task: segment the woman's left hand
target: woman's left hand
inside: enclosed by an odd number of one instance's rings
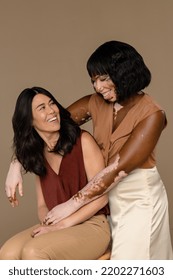
[[[41,225],[40,226],[33,230],[32,234],[31,235],[33,238],[40,235],[47,233],[51,231],[53,231],[53,226]]]
[[[30,235],[33,237],[35,237],[49,232],[54,231],[55,231],[66,228],[67,226],[65,222],[63,221],[61,221],[55,225],[50,225],[42,224],[33,230],[32,234]]]
[[[72,199],[71,199],[67,201],[54,207],[51,211],[49,211],[44,220],[43,223],[47,225],[54,225],[58,223],[63,219],[67,217],[76,211],[75,207],[73,207],[73,203]]]
[[[39,236],[46,233],[53,231],[58,230],[58,228],[52,225],[53,226],[41,225],[40,226],[33,230],[32,234],[31,235],[33,238],[37,236]]]

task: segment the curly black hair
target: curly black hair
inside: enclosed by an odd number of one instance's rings
[[[117,41],[108,41],[97,48],[89,58],[87,62],[87,69],[89,74],[91,78],[97,75],[109,75],[111,79],[115,85],[117,94],[117,101],[119,102],[123,101],[127,99],[138,92],[142,90],[150,84],[151,79],[151,75],[150,71],[145,64],[143,59],[141,55],[137,52],[135,48],[128,44],[123,42]]]
[[[33,116],[32,115],[32,103],[34,96],[40,93],[45,95],[49,97],[56,104],[59,109],[60,115],[60,136],[52,152],[63,155],[64,156],[72,150],[74,144],[76,143],[77,137],[79,137],[81,131],[79,127],[72,119],[69,112],[58,102],[50,92],[43,88],[39,87],[34,87],[30,88],[27,88],[22,91],[18,97],[16,103],[14,113],[12,118],[12,122],[14,134],[13,141],[13,148],[15,156],[22,165],[25,171],[26,172],[30,172],[36,174],[43,177],[46,173],[45,161],[43,152],[44,148],[44,142],[32,125]]]

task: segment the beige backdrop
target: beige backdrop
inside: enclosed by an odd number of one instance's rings
[[[94,49],[104,42],[113,39],[124,41],[133,45],[143,56],[152,73],[153,79],[147,91],[158,101],[167,112],[168,122],[168,127],[163,133],[157,148],[158,166],[167,190],[170,204],[170,216],[171,232],[173,228],[173,207],[172,168],[173,150],[171,144],[173,140],[172,124],[173,120],[172,108],[173,96],[172,66],[173,62],[173,38],[172,34],[173,18],[173,0],[167,0],[84,0],[0,0],[0,84],[1,88],[0,99],[0,156],[1,160],[0,165],[0,244],[15,233],[37,222],[35,192],[33,176],[29,174],[24,177],[24,196],[20,201],[19,207],[14,209],[9,205],[4,192],[5,180],[9,165],[12,152],[11,147],[13,134],[11,124],[11,119],[16,99],[22,89],[36,85],[44,87],[51,91],[65,107],[80,97],[92,92],[92,87],[86,69],[86,63],[87,59]],[[91,125],[86,127],[91,131]]]

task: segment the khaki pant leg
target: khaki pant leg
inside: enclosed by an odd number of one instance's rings
[[[46,233],[34,238],[27,243],[24,248],[23,251],[22,259],[30,259],[34,260],[37,259],[66,260],[92,260],[97,259],[104,253],[107,248],[110,241],[110,230],[108,221],[104,215],[99,215],[93,217],[87,221],[81,224],[68,228],[52,232]]]
[[[29,228],[15,235],[8,240],[4,243],[0,250],[0,260],[20,260],[22,257],[22,250],[26,243],[33,239],[31,236],[31,234],[34,228],[38,227],[40,225],[36,225],[34,226]]]

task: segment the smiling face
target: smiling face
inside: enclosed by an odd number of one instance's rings
[[[32,110],[33,122],[33,126],[38,133],[40,134],[44,133],[51,134],[57,133],[60,129],[60,117],[59,110],[56,104],[47,96],[43,94],[40,93],[34,96],[32,103]]]
[[[115,102],[117,99],[116,93],[115,86],[111,79],[110,79],[109,75],[98,75],[91,78],[91,81],[96,92],[102,95],[104,99],[110,102]]]

